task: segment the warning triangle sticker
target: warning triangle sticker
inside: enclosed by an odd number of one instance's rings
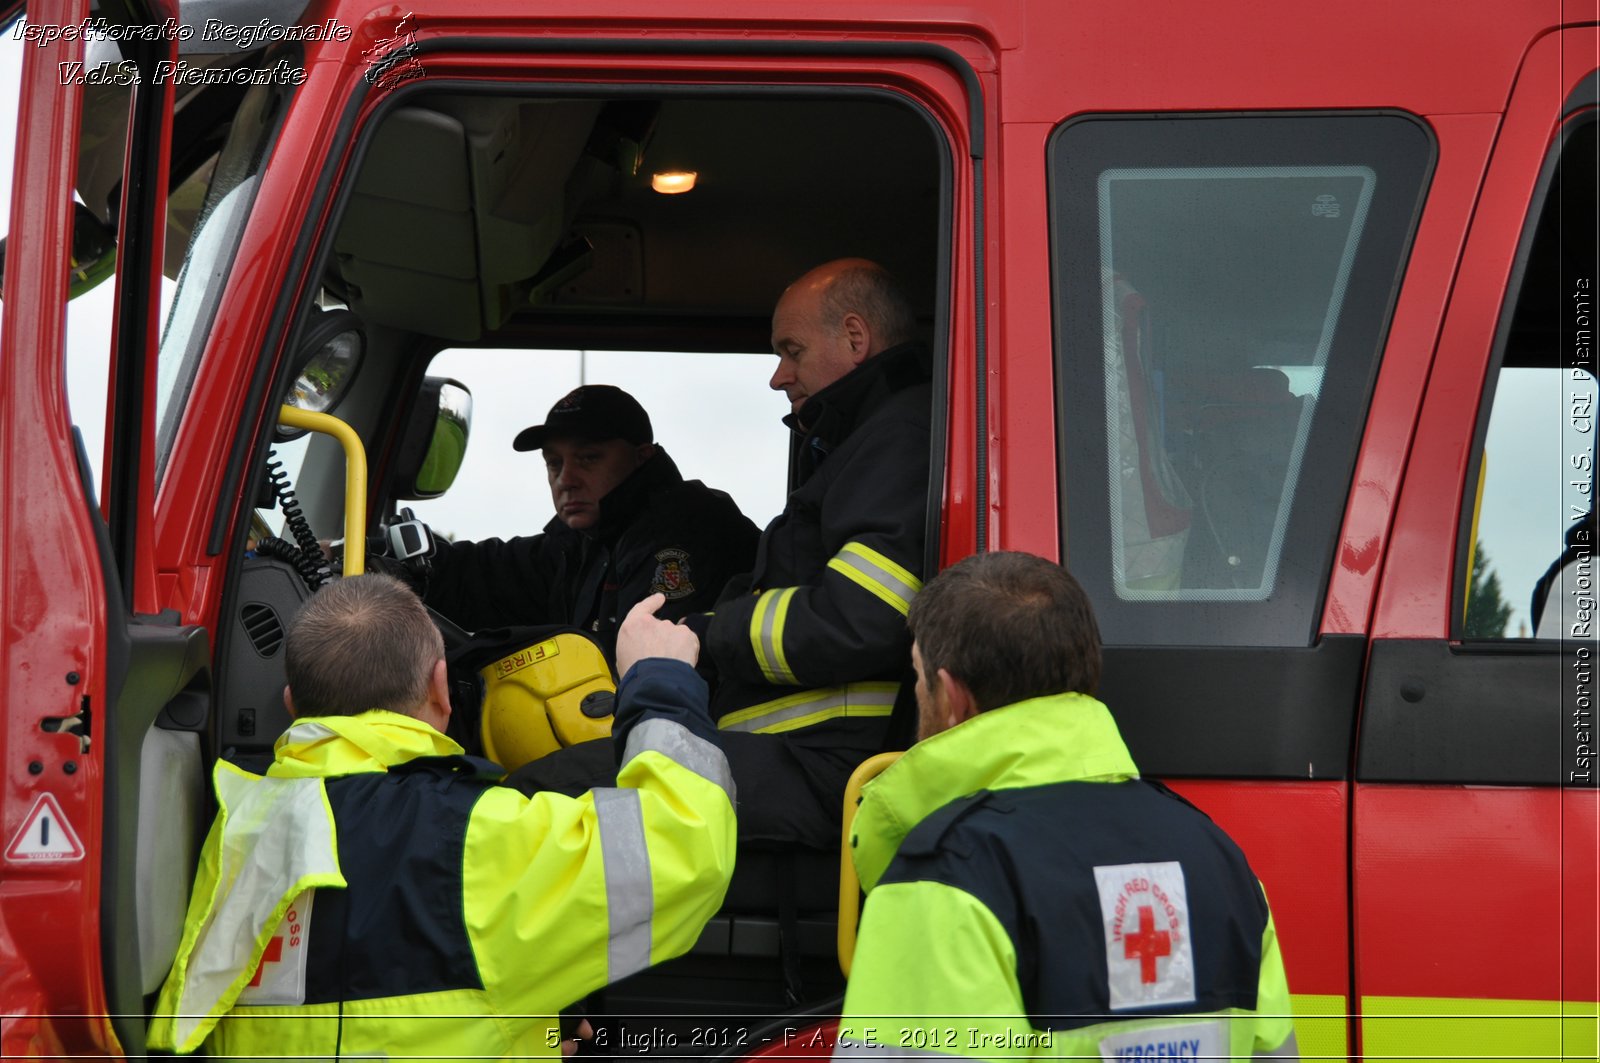
[[[66,819],[58,803],[50,793],[41,794],[24,820],[23,824],[5,851],[5,859],[16,862],[43,861],[75,861],[83,858],[85,851],[78,837]]]

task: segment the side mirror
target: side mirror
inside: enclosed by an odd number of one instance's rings
[[[449,489],[461,468],[470,435],[472,401],[470,391],[458,381],[441,377],[425,377],[414,416],[407,428],[397,457],[394,498],[404,500],[421,500],[439,497]]]

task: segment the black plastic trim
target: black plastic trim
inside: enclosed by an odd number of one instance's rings
[[[952,69],[962,80],[968,99],[969,156],[977,161],[985,157],[986,143],[982,87],[975,69],[962,55],[943,45],[914,41],[872,41],[772,40],[702,40],[648,38],[607,38],[436,38],[416,43],[418,55],[439,52],[558,53],[732,55],[785,56],[841,55],[852,56],[910,56],[930,58]]]
[[[1452,644],[1443,639],[1374,641],[1371,650],[1355,777],[1361,782],[1523,785],[1595,787],[1594,675],[1596,660],[1593,645],[1545,640],[1500,640]]]
[[[135,53],[141,80],[135,92],[128,134],[130,145],[144,145],[147,150],[134,150],[124,177],[123,233],[116,279],[118,318],[114,324],[112,357],[117,385],[111,400],[113,411],[108,465],[104,479],[108,505],[109,534],[124,601],[133,600],[137,523],[141,506],[145,400],[148,358],[146,348],[151,329],[151,297],[160,280],[159,270],[153,278],[143,266],[149,262],[151,244],[159,239],[153,214],[166,192],[159,180],[162,161],[159,152],[148,147],[162,143],[161,127],[171,122],[165,108],[166,90],[155,78],[156,63],[171,57],[175,45],[171,40],[137,40],[124,46]]]
[[[1563,116],[1568,117],[1586,108],[1600,106],[1600,71],[1592,71],[1573,91],[1564,103]]]
[[[111,931],[100,934],[101,969],[114,1031],[125,1051],[134,1056],[143,1045],[143,1031],[142,1006],[137,993],[129,995],[127,985],[141,985],[137,948],[130,951],[129,942],[137,942],[137,934],[117,934],[117,929],[136,925],[131,893],[117,889],[123,865],[132,865],[118,844],[126,812],[120,800],[104,800],[102,822],[100,916],[101,927]],[[80,429],[74,425],[71,432],[86,512],[94,534],[104,592],[105,626],[105,697],[107,702],[115,702],[128,674],[131,649],[127,612],[109,533],[94,494],[94,478]],[[102,712],[99,733],[93,737],[102,750],[114,748],[121,737],[122,725],[115,713]],[[102,793],[121,796],[121,766],[115,756],[102,756]],[[140,1015],[125,1017],[130,999],[138,1002]]]
[[[1106,646],[1099,696],[1109,707],[1142,774],[1170,778],[1235,778],[1342,779],[1348,777],[1366,641],[1363,635],[1327,635],[1310,647]]]

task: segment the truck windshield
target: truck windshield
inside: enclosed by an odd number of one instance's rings
[[[200,171],[195,179],[205,179],[204,196],[177,279],[176,294],[164,326],[158,359],[156,407],[158,477],[164,471],[229,270],[256,193],[259,171],[274,130],[281,86],[260,84],[246,91],[215,164]],[[173,212],[178,211],[179,195],[174,194]]]

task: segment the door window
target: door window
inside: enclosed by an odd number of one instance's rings
[[[1488,389],[1476,455],[1477,501],[1464,515],[1454,617],[1460,638],[1596,640],[1597,546],[1595,514],[1597,420],[1600,416],[1600,393],[1594,342],[1596,268],[1597,123],[1592,112],[1569,123],[1553,166],[1544,205],[1530,235],[1528,257],[1515,286],[1499,366]]]
[[[514,453],[510,443],[522,429],[544,421],[546,410],[580,383],[611,383],[631,393],[649,413],[657,440],[685,476],[731,494],[743,513],[762,527],[784,507],[784,470],[791,432],[780,422],[788,407],[782,396],[766,387],[773,360],[770,355],[654,352],[461,350],[442,351],[430,364],[429,373],[462,381],[473,393],[473,431],[463,466],[449,492],[437,499],[407,503],[435,532],[453,540],[536,534],[555,516],[540,455]]]
[[[1108,642],[1305,645],[1311,641],[1370,390],[1432,151],[1428,133],[1408,119],[1390,115],[1163,120],[1093,119],[1069,124],[1052,141],[1050,158],[1066,541],[1063,555],[1095,599]]]

